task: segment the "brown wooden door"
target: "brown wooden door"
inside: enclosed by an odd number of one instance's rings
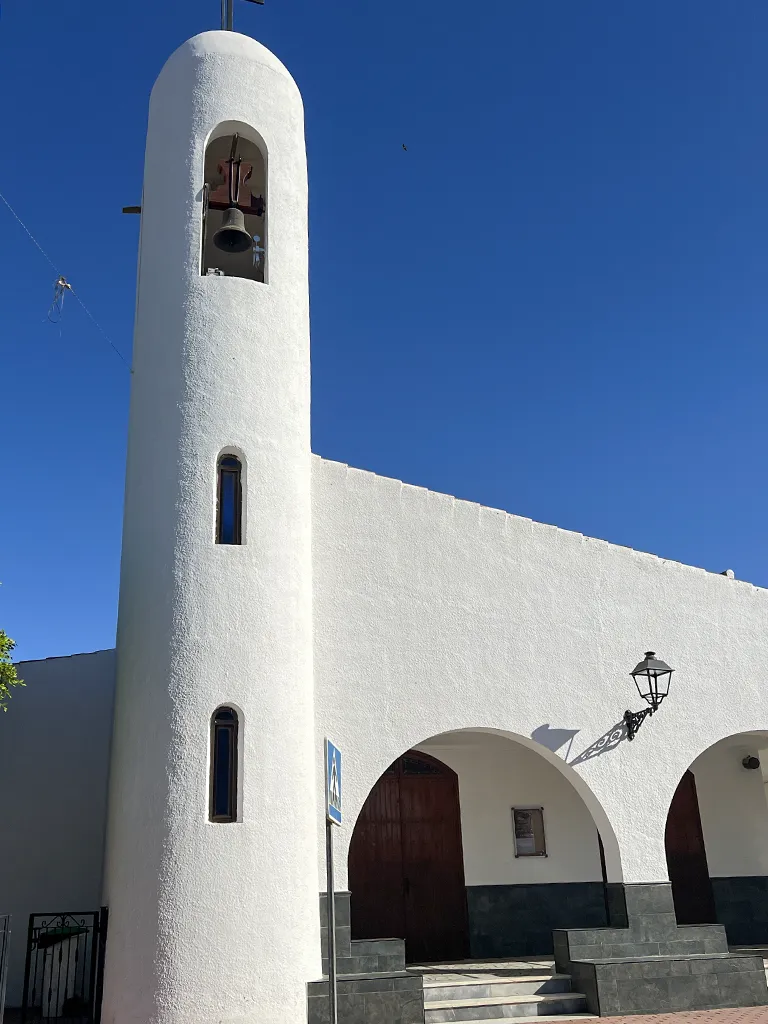
[[[403,876],[399,778],[393,766],[381,777],[369,796],[356,823],[349,851],[348,870],[351,895],[352,934],[354,938],[370,938],[405,937],[405,908],[403,896]]]
[[[680,781],[669,809],[665,833],[666,858],[678,924],[716,923],[716,916],[697,797],[695,777],[689,770]]]
[[[382,776],[370,794],[357,821],[349,852],[349,879],[353,938],[404,937],[408,962],[461,959],[467,955],[467,914],[457,777],[453,771],[439,761],[421,753],[410,752],[397,760]]]

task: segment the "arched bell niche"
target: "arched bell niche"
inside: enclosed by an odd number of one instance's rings
[[[205,150],[203,202],[203,232],[201,272],[205,276],[227,276],[243,278],[263,283],[267,282],[267,208],[266,148],[254,130],[241,122],[224,122],[213,131]]]

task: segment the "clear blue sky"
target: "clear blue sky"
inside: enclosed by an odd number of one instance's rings
[[[392,2],[269,0],[263,8],[237,1],[236,24],[275,51],[295,75],[305,98],[310,179],[313,364],[313,448],[318,454],[577,531],[768,585],[768,401],[768,5],[762,0],[396,0]],[[107,647],[114,643],[129,377],[125,368],[71,298],[58,328],[44,321],[55,274],[0,205],[0,438],[4,472],[0,513],[0,626],[17,639],[20,658],[41,657]],[[0,15],[0,93],[4,97],[0,187],[115,342],[128,355],[131,346],[138,220],[119,211],[140,198],[146,106],[151,85],[167,55],[190,34],[218,25],[218,0],[40,3],[5,0]]]

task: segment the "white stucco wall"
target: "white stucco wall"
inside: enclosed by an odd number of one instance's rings
[[[710,877],[768,875],[768,807],[765,799],[763,778],[760,770],[746,770],[741,763],[745,756],[756,754],[765,741],[765,735],[735,736],[720,742],[702,754],[691,766],[695,779]]]
[[[28,920],[30,913],[98,910],[101,904],[102,869],[106,815],[107,780],[115,673],[114,650],[18,664],[19,674],[27,685],[14,691],[7,714],[0,715],[0,777],[3,781],[3,807],[0,831],[0,912],[13,915],[7,998],[8,1006],[19,1006],[21,1001]]]
[[[604,838],[609,879],[644,883],[667,878],[664,837],[667,809],[680,776],[703,750],[723,737],[768,726],[763,682],[768,674],[768,592],[745,583],[333,463],[313,459],[314,643],[317,737],[329,732],[345,753],[345,824],[338,838],[341,872],[357,813],[380,773],[402,752],[446,731],[483,728],[518,737],[566,774],[589,804]],[[590,757],[587,753],[620,722],[626,708],[641,708],[629,672],[650,648],[676,668],[670,695],[657,715],[644,723],[638,736]]]
[[[458,774],[465,876],[466,885],[532,884],[602,880],[596,826],[587,808],[572,786],[557,769],[538,754],[505,737],[483,734],[458,733],[430,741],[419,748],[433,754]],[[511,808],[532,806],[543,807],[547,857],[515,857]]]
[[[320,975],[319,881],[314,856],[321,812],[315,779],[313,718],[307,184],[301,94],[277,57],[254,40],[233,32],[206,32],[186,42],[169,58],[152,91],[145,160],[117,646],[117,689],[106,872],[110,917],[103,1024],[211,1024],[257,1020],[262,1024],[294,1024],[306,1014],[305,981]],[[264,147],[268,171],[269,283],[200,274],[204,153],[208,138],[224,124]],[[227,703],[241,709],[242,821],[224,824],[209,822],[209,721],[214,708]],[[244,544],[236,546],[214,544],[217,456],[224,450],[240,452],[247,465]]]

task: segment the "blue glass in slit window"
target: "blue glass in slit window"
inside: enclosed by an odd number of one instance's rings
[[[220,543],[227,544],[236,544],[236,474],[222,470],[221,487],[220,533]]]
[[[232,732],[229,726],[216,726],[215,730],[213,814],[217,817],[226,817],[232,815],[231,782]]]
[[[218,461],[217,469],[218,475],[218,507],[216,537],[217,544],[239,545],[241,541],[241,463],[235,456],[223,456]]]

